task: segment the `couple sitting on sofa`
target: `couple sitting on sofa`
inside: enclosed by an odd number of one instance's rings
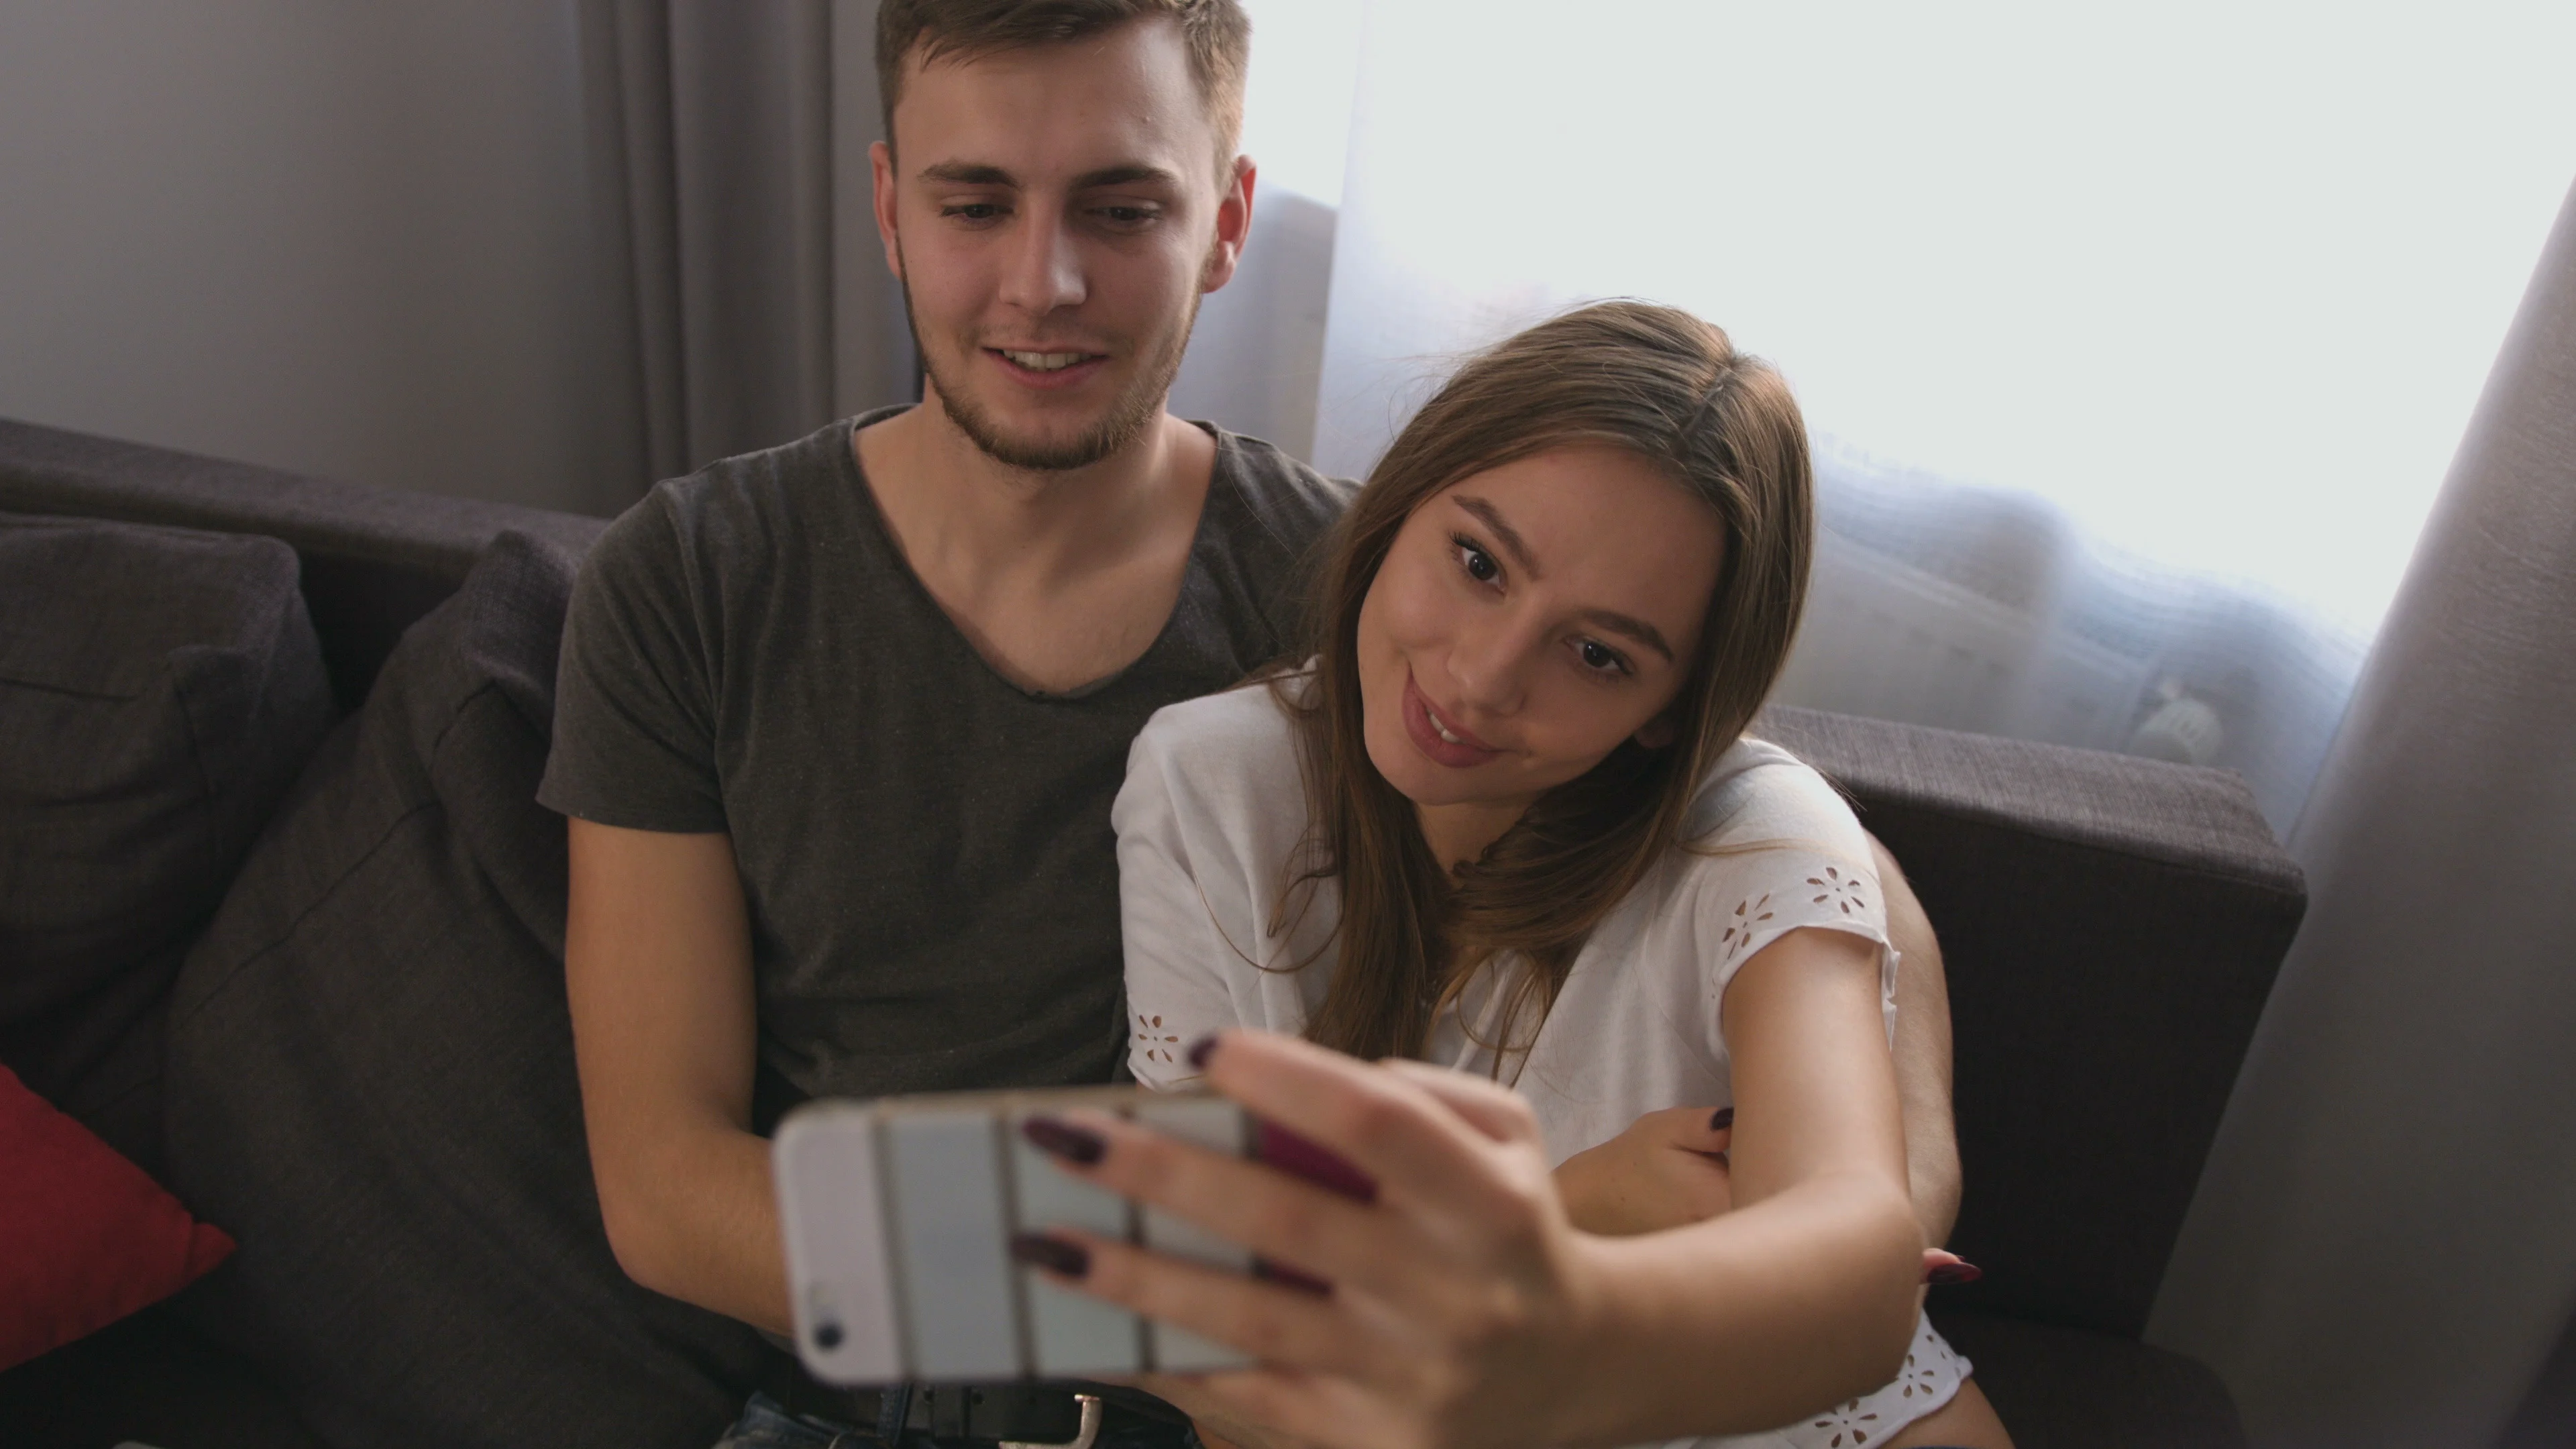
[[[1322,1297],[1067,1233],[1015,1245],[1066,1282],[1258,1352],[1259,1370],[1146,1383],[1214,1442],[1587,1444],[1758,1430],[1766,1443],[2004,1444],[2003,1430],[1919,1311],[1919,1279],[1956,1203],[1941,1062],[1945,1017],[1919,912],[1829,786],[1744,730],[1783,662],[1805,588],[1811,514],[1805,432],[1779,377],[1687,314],[1628,302],[1573,311],[1470,361],[1406,429],[1357,496],[1259,444],[1164,411],[1199,296],[1228,280],[1249,227],[1254,169],[1233,154],[1248,31],[1232,0],[1108,0],[1018,7],[887,0],[877,38],[891,142],[874,150],[876,213],[928,373],[920,407],[888,409],[664,485],[617,522],[585,563],[567,626],[545,803],[571,817],[569,995],[600,1205],[619,1260],[644,1285],[776,1331],[790,1318],[764,1141],[781,1110],[806,1097],[1106,1080],[1122,1062],[1150,1086],[1197,1078],[1345,1154],[1382,1185],[1368,1205],[1095,1117],[1052,1122],[1043,1141],[1075,1170],[1345,1286]],[[826,1445],[846,1426],[759,1398],[728,1442]],[[1140,1418],[1119,1428],[1140,1443],[1193,1433]]]

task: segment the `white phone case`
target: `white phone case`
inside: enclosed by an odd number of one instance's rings
[[[1145,1212],[1067,1173],[1020,1135],[1023,1120],[1077,1106],[1126,1116],[1204,1146],[1241,1154],[1251,1141],[1244,1112],[1222,1097],[1153,1094],[1129,1087],[1051,1091],[937,1094],[866,1102],[816,1102],[791,1111],[775,1136],[773,1156],[799,1355],[819,1380],[851,1386],[923,1381],[996,1381],[1031,1375],[1074,1378],[1160,1369],[1190,1371],[1237,1366],[1248,1360],[1228,1348],[1062,1287],[1009,1258],[1009,1238],[1017,1232],[1069,1227],[1244,1271],[1251,1255],[1169,1215]]]
[[[1241,1154],[1248,1150],[1248,1121],[1238,1106],[1226,1098],[1210,1096],[1150,1096],[1140,1099],[1132,1113],[1135,1120],[1171,1136],[1219,1151]],[[1148,1207],[1142,1211],[1142,1243],[1159,1251],[1223,1269],[1248,1273],[1253,1265],[1250,1252],[1171,1214]],[[1149,1356],[1157,1369],[1187,1372],[1242,1367],[1251,1361],[1243,1354],[1176,1325],[1149,1321],[1146,1325]]]

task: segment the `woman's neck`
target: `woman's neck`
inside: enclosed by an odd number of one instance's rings
[[[1454,874],[1459,867],[1473,863],[1525,813],[1531,801],[1525,799],[1499,802],[1473,802],[1445,805],[1416,805],[1416,814],[1426,842],[1443,871]]]

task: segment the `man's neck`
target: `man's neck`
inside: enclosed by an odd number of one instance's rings
[[[1213,443],[1203,431],[1162,411],[1117,452],[1081,469],[1037,470],[1014,467],[987,454],[956,424],[932,390],[922,405],[862,430],[853,441],[869,483],[908,560],[920,573],[968,584],[1007,573],[1036,589],[1120,561],[1131,541],[1183,504],[1194,520],[1213,456]]]
[[[1026,689],[1061,693],[1115,673],[1139,657],[1161,632],[1180,593],[1215,461],[1215,442],[1206,432],[1161,412],[1125,447],[1087,468],[1057,471],[1025,470],[993,460],[958,429],[934,394],[922,406],[859,431],[852,444],[899,549],[921,583],[993,670]]]

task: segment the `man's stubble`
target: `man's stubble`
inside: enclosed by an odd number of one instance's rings
[[[952,388],[942,377],[940,364],[923,344],[908,277],[900,276],[909,332],[930,383],[948,416],[978,449],[1006,466],[1031,471],[1071,471],[1102,461],[1132,443],[1162,411],[1182,361],[1204,293],[1194,289],[1177,323],[1152,344],[1151,353],[1099,422],[1070,441],[1054,446],[1031,444],[1007,436],[964,388]]]

